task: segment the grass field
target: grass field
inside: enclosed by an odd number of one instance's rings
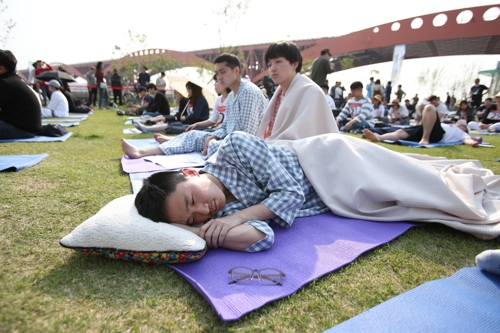
[[[292,296],[267,305],[238,321],[230,323],[222,322],[206,301],[186,282],[168,267],[133,263],[79,254],[59,246],[58,241],[111,200],[131,193],[129,176],[121,171],[120,160],[122,153],[120,144],[124,120],[112,111],[97,110],[88,120],[71,129],[73,136],[64,143],[14,143],[0,144],[0,155],[49,153],[49,157],[38,165],[21,171],[0,173],[0,257],[2,265],[0,272],[0,332],[321,332],[382,302],[428,281],[448,276],[465,266],[474,266],[474,256],[486,249],[499,248],[498,240],[483,241],[441,225],[432,225],[412,229],[394,241],[364,255],[348,266],[313,282]],[[384,144],[387,148],[403,152],[416,152],[451,158],[479,159],[484,166],[500,174],[500,136],[483,137],[497,148],[476,148],[457,146],[420,150]],[[127,135],[127,138],[146,138],[152,135]]]

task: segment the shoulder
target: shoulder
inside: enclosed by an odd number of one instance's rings
[[[208,103],[204,95],[199,95],[197,98],[197,103],[200,102]]]

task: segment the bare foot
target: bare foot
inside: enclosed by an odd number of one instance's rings
[[[376,133],[374,133],[367,129],[366,130],[365,128],[363,133],[365,137],[371,141],[375,142],[379,142],[380,140],[380,135]]]
[[[136,147],[127,142],[128,141],[122,138],[122,148],[123,152],[131,158],[133,159],[137,159],[143,157],[142,152],[143,150]]]
[[[154,138],[157,142],[161,144],[170,140],[171,140],[171,138],[167,136],[157,133],[155,135],[154,133]]]
[[[419,144],[422,145],[428,145],[429,143],[429,141],[423,139],[419,141]]]

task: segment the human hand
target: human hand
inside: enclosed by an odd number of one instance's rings
[[[187,132],[192,130],[196,128],[197,126],[197,124],[193,124],[189,126],[188,126],[185,131]]]
[[[213,219],[204,224],[200,229],[199,236],[206,241],[208,246],[212,248],[216,248],[220,247],[223,243],[226,236],[229,230],[241,224],[239,220],[237,220],[234,215],[221,218]]]
[[[180,116],[180,121],[185,121],[186,119],[185,115],[184,117],[183,115],[181,118]]]
[[[346,132],[344,131],[349,131],[352,125],[349,123],[348,123],[344,126],[343,131]]]
[[[203,150],[202,151],[202,155],[206,156],[207,155],[210,141],[214,138],[212,137],[208,137],[205,141]]]

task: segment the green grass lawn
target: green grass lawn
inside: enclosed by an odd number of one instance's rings
[[[0,272],[0,332],[313,332],[321,332],[380,303],[430,280],[446,277],[465,266],[474,266],[474,256],[486,249],[499,248],[498,241],[482,241],[472,236],[437,224],[412,229],[394,241],[364,255],[348,266],[313,282],[292,296],[267,305],[238,321],[230,323],[223,323],[210,306],[191,286],[168,267],[133,263],[79,254],[59,246],[59,240],[113,199],[131,193],[129,176],[121,171],[120,159],[122,155],[120,142],[124,120],[112,111],[98,111],[78,126],[70,129],[74,134],[66,143],[14,143],[0,144],[0,155],[49,153],[49,157],[38,165],[21,171],[0,173],[0,255],[2,266]],[[500,174],[500,136],[484,136],[495,148],[472,148],[464,145],[424,150],[381,144],[392,150],[458,158],[479,159],[485,167]],[[127,138],[146,138],[152,135],[127,135]]]

